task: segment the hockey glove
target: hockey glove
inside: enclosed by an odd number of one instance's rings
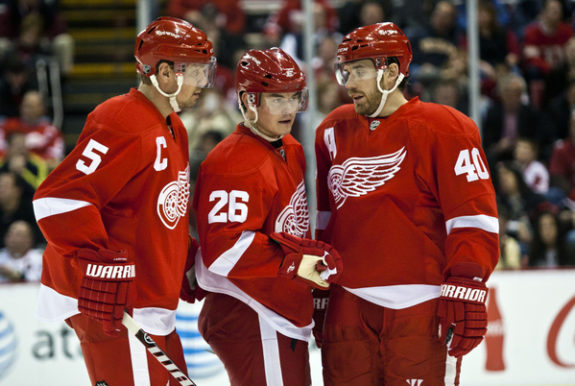
[[[341,275],[342,269],[342,263],[341,258],[335,249],[329,245],[323,242],[310,239],[303,239],[284,232],[271,234],[271,238],[279,243],[284,253],[284,258],[279,269],[279,274],[294,279],[301,280],[314,287],[321,289],[325,289],[329,288],[329,283],[334,282]]]
[[[451,270],[451,275],[441,286],[441,292],[439,300],[437,314],[439,318],[439,337],[447,346],[449,355],[459,357],[468,353],[481,342],[487,331],[487,315],[485,303],[488,290],[482,280],[481,269],[474,264],[461,264],[454,266]]]
[[[108,335],[117,335],[121,329],[124,310],[131,308],[130,293],[130,286],[135,277],[135,264],[128,262],[125,252],[119,252],[103,249],[97,251],[92,249],[79,249],[76,253],[76,257],[84,276],[82,282],[78,299],[78,308],[80,312],[100,322]]]
[[[313,289],[314,310],[313,317],[314,322],[314,326],[312,331],[314,336],[317,347],[321,348],[322,344],[323,332],[323,327],[328,304],[329,302],[329,290],[325,290]]]
[[[188,255],[185,267],[180,294],[180,298],[186,302],[193,303],[197,300],[202,300],[205,296],[205,292],[198,284],[195,275],[195,268],[194,266],[196,253],[199,248],[198,242],[191,236],[189,236],[189,244]]]

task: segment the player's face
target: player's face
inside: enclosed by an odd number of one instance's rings
[[[301,97],[301,92],[291,92],[286,93],[262,93],[260,105],[257,110],[258,112],[258,119],[255,126],[263,133],[271,137],[279,137],[290,133],[297,113],[300,107]]]
[[[181,109],[193,107],[197,102],[202,92],[202,88],[184,84],[181,89],[176,98]]]
[[[374,112],[379,105],[381,98],[381,94],[377,88],[377,72],[371,59],[366,59],[347,63],[343,67],[343,72],[347,74],[347,79],[345,85],[349,96],[352,98],[356,112],[361,115],[368,115]]]

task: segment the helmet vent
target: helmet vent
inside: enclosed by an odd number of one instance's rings
[[[145,41],[141,40],[138,46],[138,50],[139,52],[142,47],[144,42]]]
[[[268,73],[264,75],[265,78],[272,79],[273,78],[271,74]]]
[[[148,30],[147,33],[150,34],[158,27],[156,26],[154,26]]]
[[[265,87],[269,87],[269,83],[262,81],[261,84]]]

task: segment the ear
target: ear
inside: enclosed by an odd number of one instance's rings
[[[395,63],[391,63],[391,64],[387,66],[387,68],[384,73],[384,75],[381,81],[384,89],[390,89],[394,86],[397,79],[399,75],[399,66]]]
[[[162,62],[158,67],[158,69],[156,75],[157,78],[160,83],[163,81],[169,81],[170,79],[173,75],[173,71],[169,64],[165,62]]]

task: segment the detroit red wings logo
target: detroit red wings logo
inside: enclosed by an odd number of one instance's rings
[[[348,197],[359,197],[375,190],[389,180],[393,178],[400,169],[400,166],[405,158],[407,152],[404,146],[399,150],[390,154],[372,157],[355,157],[347,159],[342,165],[333,165],[328,174],[328,179],[329,187],[338,209],[344,204]]]
[[[158,197],[157,206],[157,213],[164,225],[169,229],[174,229],[179,221],[179,219],[187,214],[187,207],[190,193],[189,192],[190,187],[189,180],[189,166],[183,171],[178,172],[178,179],[169,183],[163,188]]]
[[[302,180],[293,194],[288,205],[284,208],[277,218],[275,224],[275,232],[285,232],[298,237],[305,237],[309,229],[309,216],[304,181]]]

